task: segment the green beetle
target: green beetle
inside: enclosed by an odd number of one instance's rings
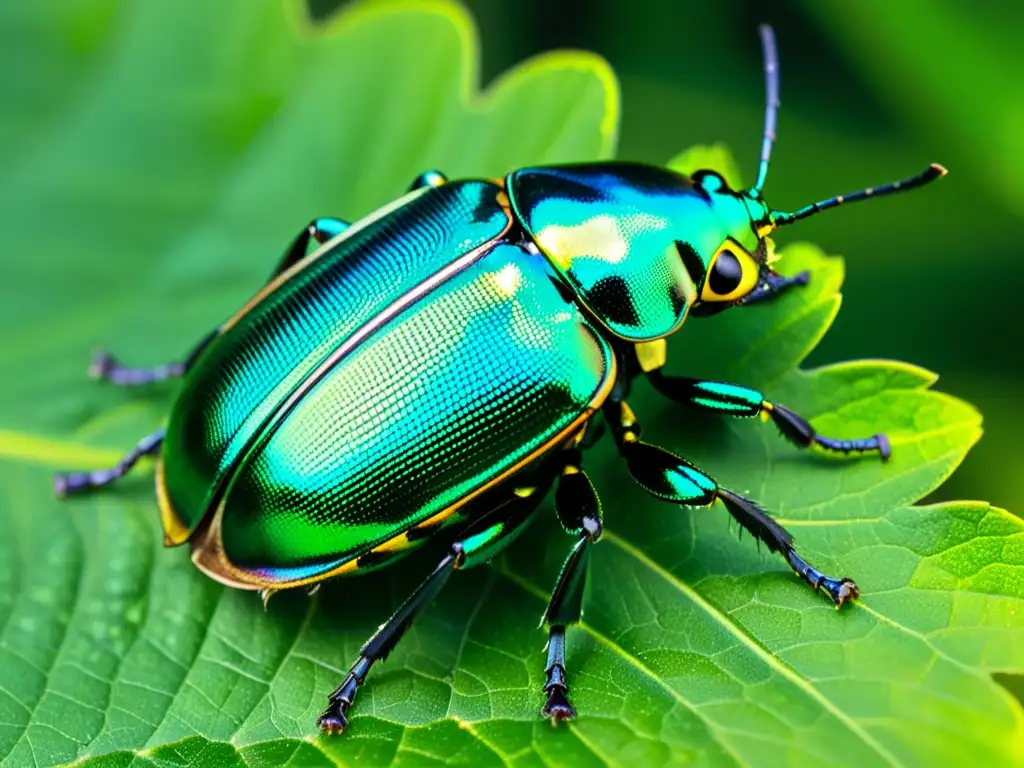
[[[183,363],[148,369],[125,368],[107,354],[94,360],[93,376],[128,386],[184,376],[167,428],[146,438],[113,470],[57,475],[54,486],[59,496],[105,485],[126,473],[144,454],[157,456],[156,488],[167,545],[191,544],[195,565],[226,585],[270,593],[388,564],[423,541],[445,548],[435,570],[366,644],[317,723],[325,732],[343,731],[358,688],[455,570],[483,563],[520,534],[553,484],[557,515],[575,539],[543,616],[549,635],[543,715],[556,721],[576,715],[567,695],[565,627],[579,621],[588,554],[602,532],[600,503],[582,467],[583,450],[599,436],[599,411],[634,479],[651,494],[673,503],[705,507],[718,500],[747,531],[783,557],[806,583],[827,593],[837,607],[858,594],[853,580],[826,576],[797,555],[790,534],[752,501],[723,487],[685,460],[639,439],[639,425],[625,400],[631,379],[646,374],[657,391],[674,400],[726,414],[769,418],[797,445],[847,453],[873,451],[887,459],[890,445],[883,435],[843,442],[818,435],[805,419],[745,386],[664,375],[665,340],[689,317],[770,298],[809,278],[780,276],[772,270],[768,235],[776,228],[835,205],[917,187],[945,173],[935,164],[914,178],[782,213],[761,199],[774,135],[778,93],[775,45],[770,28],[762,27],[768,96],[760,165],[753,188],[737,192],[711,170],[688,176],[641,164],[607,163],[519,169],[503,179],[449,181],[437,171],[421,175],[407,195],[351,226],[336,219],[315,219],[293,242],[268,284],[243,308],[206,338]]]

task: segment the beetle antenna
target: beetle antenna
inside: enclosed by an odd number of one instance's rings
[[[873,197],[878,197],[910,190],[924,185],[946,174],[948,170],[938,163],[934,163],[921,173],[915,176],[878,187],[870,187],[850,194],[837,196],[805,206],[791,213],[772,210],[770,216],[775,227],[786,225],[828,209],[847,203],[858,202]]]
[[[758,28],[762,43],[766,92],[766,102],[762,144],[757,177],[751,191],[755,196],[760,194],[766,181],[770,157],[776,133],[777,113],[780,106],[779,93],[779,68],[775,37],[772,27],[768,25],[762,25]]]

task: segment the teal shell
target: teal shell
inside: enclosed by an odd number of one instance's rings
[[[518,466],[581,423],[609,382],[614,365],[610,348],[559,290],[547,261],[514,245],[500,244],[371,335],[312,388],[236,472],[225,501],[221,528],[226,557],[237,567],[273,581],[292,581],[330,570],[460,502]]]
[[[280,586],[317,580],[419,524],[446,514],[570,438],[610,391],[616,365],[611,348],[577,307],[546,257],[509,241],[509,219],[498,184],[471,181],[452,183],[405,198],[384,213],[358,223],[249,306],[197,362],[172,413],[162,460],[162,490],[171,513],[180,523],[177,544],[205,521],[196,561],[212,575],[237,586]]]
[[[283,281],[274,281],[255,304],[228,323],[220,337],[206,350],[189,373],[170,417],[163,452],[163,472],[167,503],[180,524],[181,532],[168,538],[180,544],[200,523],[244,451],[288,397],[337,348],[394,301],[437,272],[455,256],[495,240],[509,226],[509,217],[496,200],[497,187],[491,183],[468,181],[414,193],[354,225]]]
[[[758,247],[757,222],[767,220],[767,209],[730,190],[717,174],[701,173],[691,178],[665,169],[633,163],[613,162],[523,169],[511,174],[507,183],[514,214],[534,240],[574,288],[583,304],[616,336],[634,342],[650,341],[670,334],[682,324],[700,292],[712,258],[722,242],[731,237],[751,253]]]

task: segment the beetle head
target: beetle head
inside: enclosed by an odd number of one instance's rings
[[[694,186],[702,191],[720,220],[726,235],[712,257],[700,287],[699,297],[692,307],[693,314],[710,314],[750,300],[769,291],[773,285],[789,281],[775,273],[772,265],[775,260],[773,244],[767,236],[775,229],[839,205],[908,190],[921,186],[945,174],[947,169],[934,163],[917,176],[877,187],[869,187],[847,195],[839,195],[803,207],[791,213],[773,209],[764,202],[762,195],[775,136],[779,94],[778,62],[774,35],[771,28],[765,25],[759,28],[763,46],[767,97],[760,161],[754,186],[744,191],[733,191],[721,176],[713,171],[699,171],[693,175]]]

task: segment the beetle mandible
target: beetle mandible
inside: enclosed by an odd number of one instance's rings
[[[583,466],[583,450],[596,439],[599,412],[636,483],[659,499],[689,506],[723,505],[742,527],[785,559],[801,579],[840,606],[859,594],[853,579],[827,576],[800,557],[788,532],[753,501],[726,488],[682,458],[639,439],[639,423],[625,400],[631,380],[642,374],[665,397],[720,413],[769,419],[796,445],[836,452],[891,452],[885,435],[838,441],[818,434],[804,418],[746,386],[665,375],[666,338],[688,318],[769,299],[808,281],[807,273],[785,278],[772,269],[768,236],[774,229],[841,204],[919,187],[946,173],[938,164],[907,180],[824,200],[788,213],[769,207],[762,198],[774,136],[778,101],[777,57],[772,29],[761,27],[768,99],[757,179],[749,191],[734,190],[713,170],[684,175],[653,166],[618,162],[523,168],[499,180],[449,180],[435,170],[418,176],[405,196],[352,225],[333,218],[317,218],[296,237],[265,287],[181,362],[149,369],[127,368],[105,353],[93,360],[92,376],[124,387],[183,376],[167,427],[145,438],[112,470],[56,475],[58,496],[104,486],[124,475],[142,456],[156,456],[156,491],[167,546],[191,543],[194,564],[220,583],[270,593],[388,564],[428,540],[445,547],[435,570],[367,642],[317,722],[326,733],[343,731],[359,686],[456,570],[484,563],[522,532],[552,485],[558,519],[575,539],[543,615],[549,635],[542,715],[556,721],[576,716],[569,699],[565,653],[565,628],[579,621],[589,552],[602,535],[601,506]]]

